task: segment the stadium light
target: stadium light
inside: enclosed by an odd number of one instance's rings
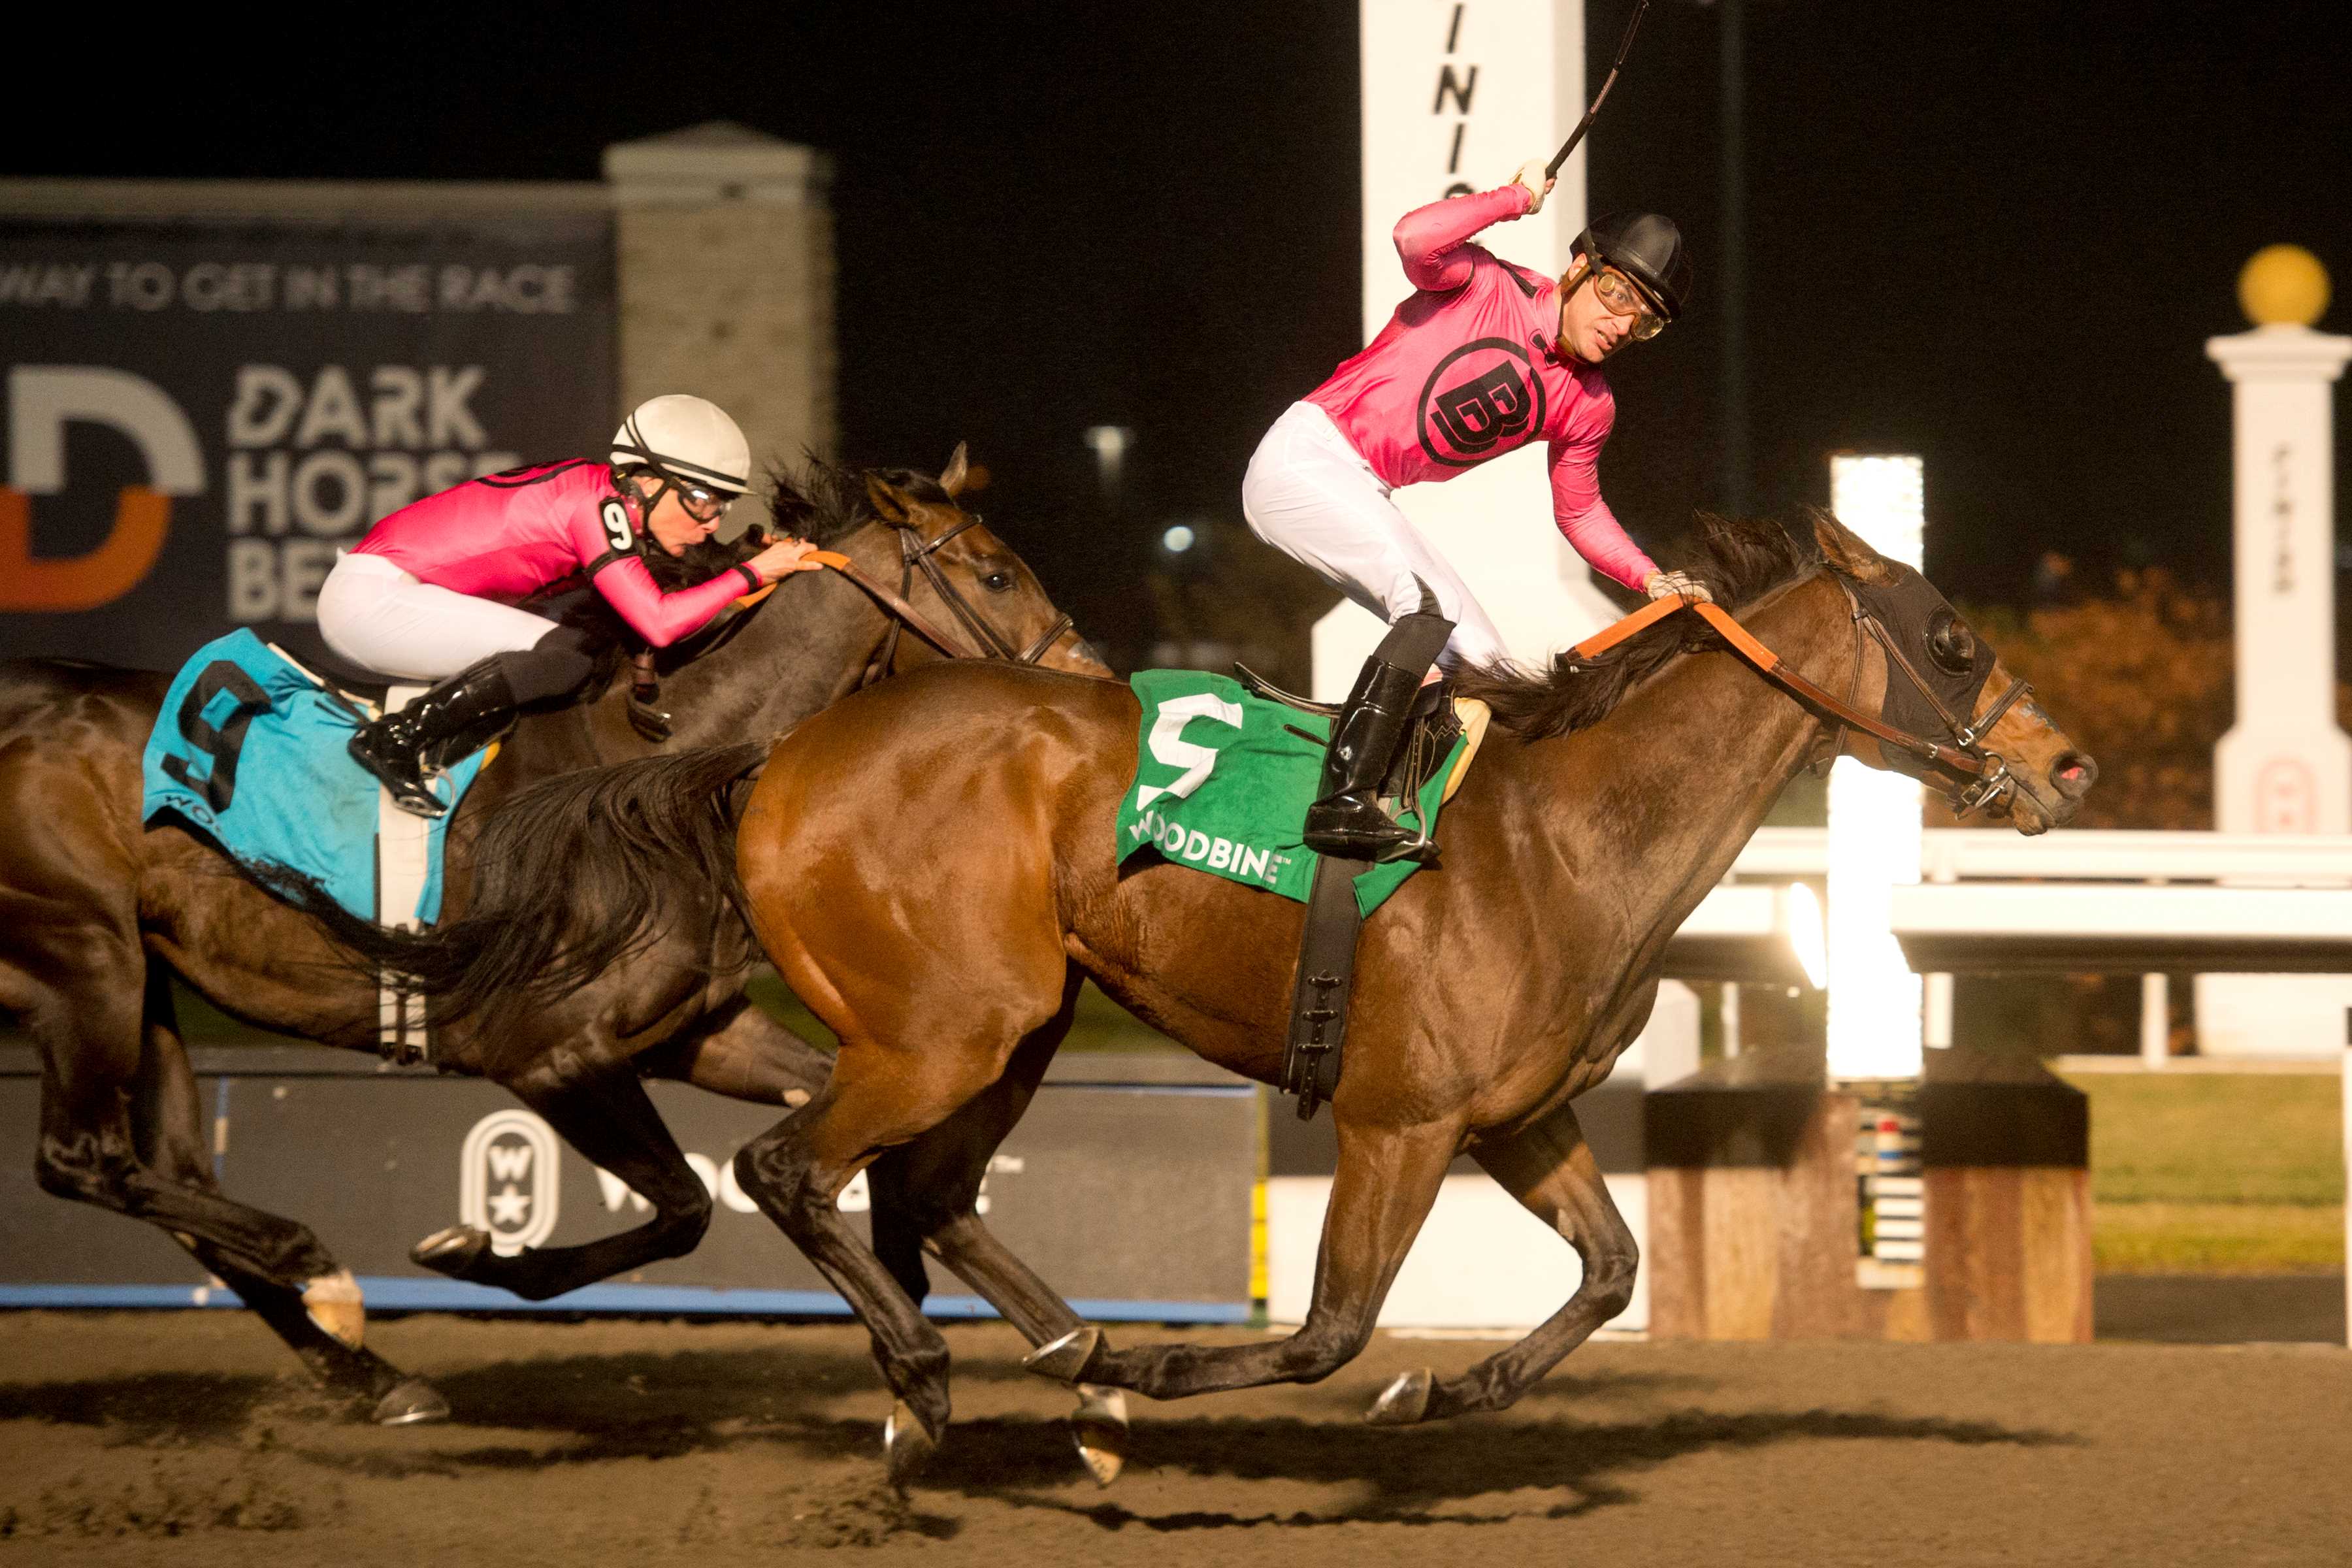
[[[1832,1079],[1916,1079],[1923,1070],[1922,984],[1905,961],[1891,927],[1892,889],[1921,879],[1921,785],[1908,777],[1872,769],[1850,758],[1839,758],[1830,777],[1827,882],[1828,1061]],[[1923,559],[1923,463],[1918,457],[1841,455],[1832,458],[1832,508],[1837,517],[1882,555],[1918,568]]]

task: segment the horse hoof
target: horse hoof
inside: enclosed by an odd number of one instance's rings
[[[318,1328],[352,1351],[360,1349],[363,1342],[365,1316],[362,1294],[348,1268],[313,1279],[305,1285],[300,1297],[310,1318]]]
[[[1090,1325],[1083,1325],[1033,1351],[1024,1360],[1024,1367],[1045,1378],[1067,1384],[1078,1383],[1081,1373],[1104,1344],[1101,1330]]]
[[[461,1226],[446,1228],[424,1238],[412,1248],[411,1257],[415,1263],[453,1278],[463,1278],[491,1247],[492,1238],[480,1228]]]
[[[1365,1418],[1369,1424],[1379,1426],[1401,1426],[1417,1424],[1425,1418],[1433,1390],[1433,1374],[1425,1368],[1400,1374],[1385,1388],[1367,1412]]]
[[[1129,1430],[1125,1392],[1115,1388],[1086,1384],[1078,1384],[1082,1401],[1071,1418],[1072,1434],[1082,1463],[1098,1486],[1107,1488],[1120,1476],[1129,1457]]]
[[[436,1423],[449,1419],[451,1408],[436,1389],[422,1378],[410,1377],[398,1384],[378,1401],[372,1415],[375,1424],[386,1426],[402,1426]]]
[[[898,1401],[884,1428],[883,1440],[889,1480],[894,1487],[903,1490],[919,1476],[937,1448],[936,1441],[904,1401]]]

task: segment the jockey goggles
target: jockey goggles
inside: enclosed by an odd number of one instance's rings
[[[1648,341],[1660,333],[1666,324],[1664,319],[1654,310],[1637,285],[1615,268],[1602,266],[1594,281],[1595,292],[1604,307],[1613,315],[1635,317],[1630,334],[1635,341]]]

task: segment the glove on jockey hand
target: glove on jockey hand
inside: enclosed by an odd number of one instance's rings
[[[1643,582],[1643,590],[1649,599],[1654,600],[1672,595],[1679,595],[1685,603],[1713,602],[1712,595],[1705,585],[1680,571],[1654,571]]]
[[[1555,182],[1545,174],[1546,160],[1539,157],[1522,164],[1513,176],[1513,181],[1530,192],[1530,201],[1526,212],[1529,216],[1540,210]]]

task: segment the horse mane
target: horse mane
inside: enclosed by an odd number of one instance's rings
[[[822,548],[835,545],[852,532],[879,520],[865,482],[869,473],[919,500],[951,505],[954,501],[936,478],[900,468],[857,468],[830,463],[812,453],[805,453],[800,465],[771,467],[768,476],[770,517],[777,531],[813,542]]]
[[[1453,680],[1455,694],[1486,701],[1496,724],[1527,741],[1557,737],[1591,726],[1610,713],[1628,692],[1685,651],[1721,645],[1718,637],[1695,616],[1676,616],[1652,626],[1597,659],[1579,660],[1570,653],[1557,654],[1547,669],[1532,669],[1507,660],[1464,671]],[[1779,524],[1768,520],[1731,519],[1703,513],[1696,521],[1705,558],[1690,564],[1690,574],[1706,584],[1719,604],[1737,612],[1819,562]]]

